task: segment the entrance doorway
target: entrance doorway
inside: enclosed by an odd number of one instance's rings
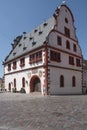
[[[30,92],[41,92],[41,84],[40,79],[36,76],[35,76],[31,78],[30,85]]]

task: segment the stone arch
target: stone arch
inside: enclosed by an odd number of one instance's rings
[[[30,81],[30,92],[41,92],[41,82],[39,77],[35,75],[35,76],[32,77]]]

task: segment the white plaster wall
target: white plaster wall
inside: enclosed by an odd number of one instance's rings
[[[49,93],[52,94],[81,94],[82,92],[82,82],[81,77],[82,79],[82,73],[81,72],[73,71],[65,69],[56,68],[50,67],[50,83],[49,88],[50,86]],[[64,77],[64,87],[60,87],[60,75],[63,75]],[[76,87],[72,87],[72,77],[75,76],[76,78]]]
[[[58,52],[61,54],[61,62],[51,61],[50,58],[49,58],[50,63],[48,64],[50,65],[58,67],[66,68],[67,69],[72,69],[80,71],[79,70],[81,71],[82,69],[82,67],[77,67],[76,64],[76,58],[78,58],[74,56],[74,65],[70,65],[69,62],[69,54],[61,52],[62,51],[56,51]],[[50,48],[49,50],[49,57],[50,57]],[[82,61],[81,59],[81,63],[82,65]],[[56,50],[52,49],[51,50],[55,50],[54,51]],[[71,54],[71,56],[72,56],[72,55]]]
[[[16,69],[13,69],[13,61],[9,63],[11,63],[11,71],[8,71],[8,64],[5,65],[5,74],[11,73],[24,70],[27,69],[29,69],[33,67],[37,67],[43,65],[44,61],[44,55],[43,57],[44,53],[42,49],[42,61],[38,62],[39,63],[29,64],[29,55],[24,56],[25,58],[25,66],[24,67],[20,67],[20,58],[16,59],[17,65]],[[22,57],[21,56],[21,58],[22,58]]]
[[[21,91],[20,90],[22,86],[22,78],[25,77],[25,82],[26,80],[25,87],[26,93],[30,93],[30,82],[31,78],[35,75],[39,77],[41,82],[41,91],[43,94],[42,89],[43,91],[44,79],[43,73],[44,69],[43,68],[39,68],[39,70],[38,68],[36,73],[32,73],[32,70],[28,71],[20,72],[21,73],[16,73],[8,75],[5,75],[5,90],[6,88],[8,92],[8,84],[11,83],[11,87],[14,88],[14,83],[13,85],[14,79],[15,77],[16,80],[16,85],[17,91]],[[40,75],[40,72],[42,72],[42,75]]]
[[[81,56],[82,54],[79,44],[75,41],[73,41],[73,40],[68,38],[61,34],[57,32],[51,32],[49,36],[49,44],[52,46],[67,52],[70,53]],[[62,39],[62,45],[61,46],[57,44],[57,36],[60,36]],[[67,49],[66,46],[66,41],[67,39],[70,43],[70,49]],[[77,51],[75,53],[73,50],[73,44],[76,44]]]
[[[24,67],[20,67],[20,58],[16,59],[17,65],[16,69],[13,69],[13,61],[9,63],[11,63],[11,71],[8,71],[8,64],[5,65],[5,87],[7,90],[8,92],[8,84],[11,83],[11,88],[15,87],[14,86],[13,82],[15,77],[16,81],[17,91],[21,91],[20,90],[22,86],[22,79],[24,76],[26,80],[26,84],[25,87],[26,93],[30,93],[30,82],[31,78],[35,75],[38,75],[36,76],[40,77],[41,84],[41,91],[43,95],[43,90],[44,80],[43,73],[44,69],[39,67],[39,66],[43,65],[44,61],[44,52],[42,49],[42,61],[37,63],[31,64],[29,64],[29,55],[26,55],[25,58],[25,65]],[[35,73],[32,72],[33,68],[32,70],[33,67],[38,67],[37,72]],[[42,76],[41,77],[39,76],[39,72],[42,72]]]
[[[56,66],[54,67],[50,67],[50,73],[49,77],[50,77],[49,81],[50,85],[49,84],[50,89],[51,90],[49,90],[51,94],[81,94],[82,92],[82,66],[81,67],[77,67],[76,64],[76,58],[81,57],[82,57],[82,53],[79,45],[78,42],[75,32],[76,31],[75,29],[74,22],[72,18],[72,16],[69,10],[64,6],[63,5],[60,9],[60,11],[57,20],[58,23],[57,24],[56,31],[52,31],[49,35],[49,44],[53,47],[55,47],[51,49],[52,50],[59,52],[60,52],[61,56],[61,62],[57,63],[59,62],[52,61],[49,59],[50,61],[49,65],[52,66]],[[64,76],[65,86],[66,87],[60,88],[60,75],[62,75]],[[69,38],[65,36],[64,27],[67,27],[70,31],[70,38]],[[69,62],[69,56],[73,56],[74,58],[74,65],[70,65]],[[62,39],[62,44],[61,46],[57,44],[57,36],[60,36]],[[72,77],[75,76],[76,78],[76,87],[72,87]],[[67,49],[66,46],[66,41],[67,39],[70,43],[70,49]],[[75,53],[73,49],[73,44],[76,44],[77,51]],[[69,19],[68,20],[68,23],[65,23],[65,18]],[[82,65],[82,58],[80,58],[81,64]],[[49,50],[49,57],[50,57],[50,48]]]
[[[65,34],[64,30],[64,26],[70,29],[70,37],[76,40],[77,40],[75,32],[74,22],[72,18],[72,16],[69,10],[64,6],[63,5],[60,9],[60,11],[58,17],[58,23],[57,30],[62,33]],[[66,23],[65,22],[65,18],[69,19],[68,20],[68,24]]]

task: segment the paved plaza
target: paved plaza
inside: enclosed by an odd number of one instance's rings
[[[45,96],[37,95],[31,94],[33,95],[26,94],[22,94],[4,93],[0,93],[0,130],[87,130],[87,95],[75,95],[69,96],[71,95],[63,96]]]

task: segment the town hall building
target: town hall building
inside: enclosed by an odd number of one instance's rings
[[[22,36],[17,36],[14,40],[12,44],[12,49],[8,56],[5,58],[4,67],[4,73],[5,89],[11,93],[14,88],[16,91],[20,91],[22,87],[24,89],[26,93],[39,92],[42,96],[44,93],[48,95],[51,94],[81,94],[82,92],[82,53],[81,49],[79,45],[78,39],[76,35],[76,29],[74,23],[74,17],[71,11],[68,6],[64,3],[62,3],[62,5],[58,7],[57,8],[51,18],[50,18],[29,33],[23,32]]]

